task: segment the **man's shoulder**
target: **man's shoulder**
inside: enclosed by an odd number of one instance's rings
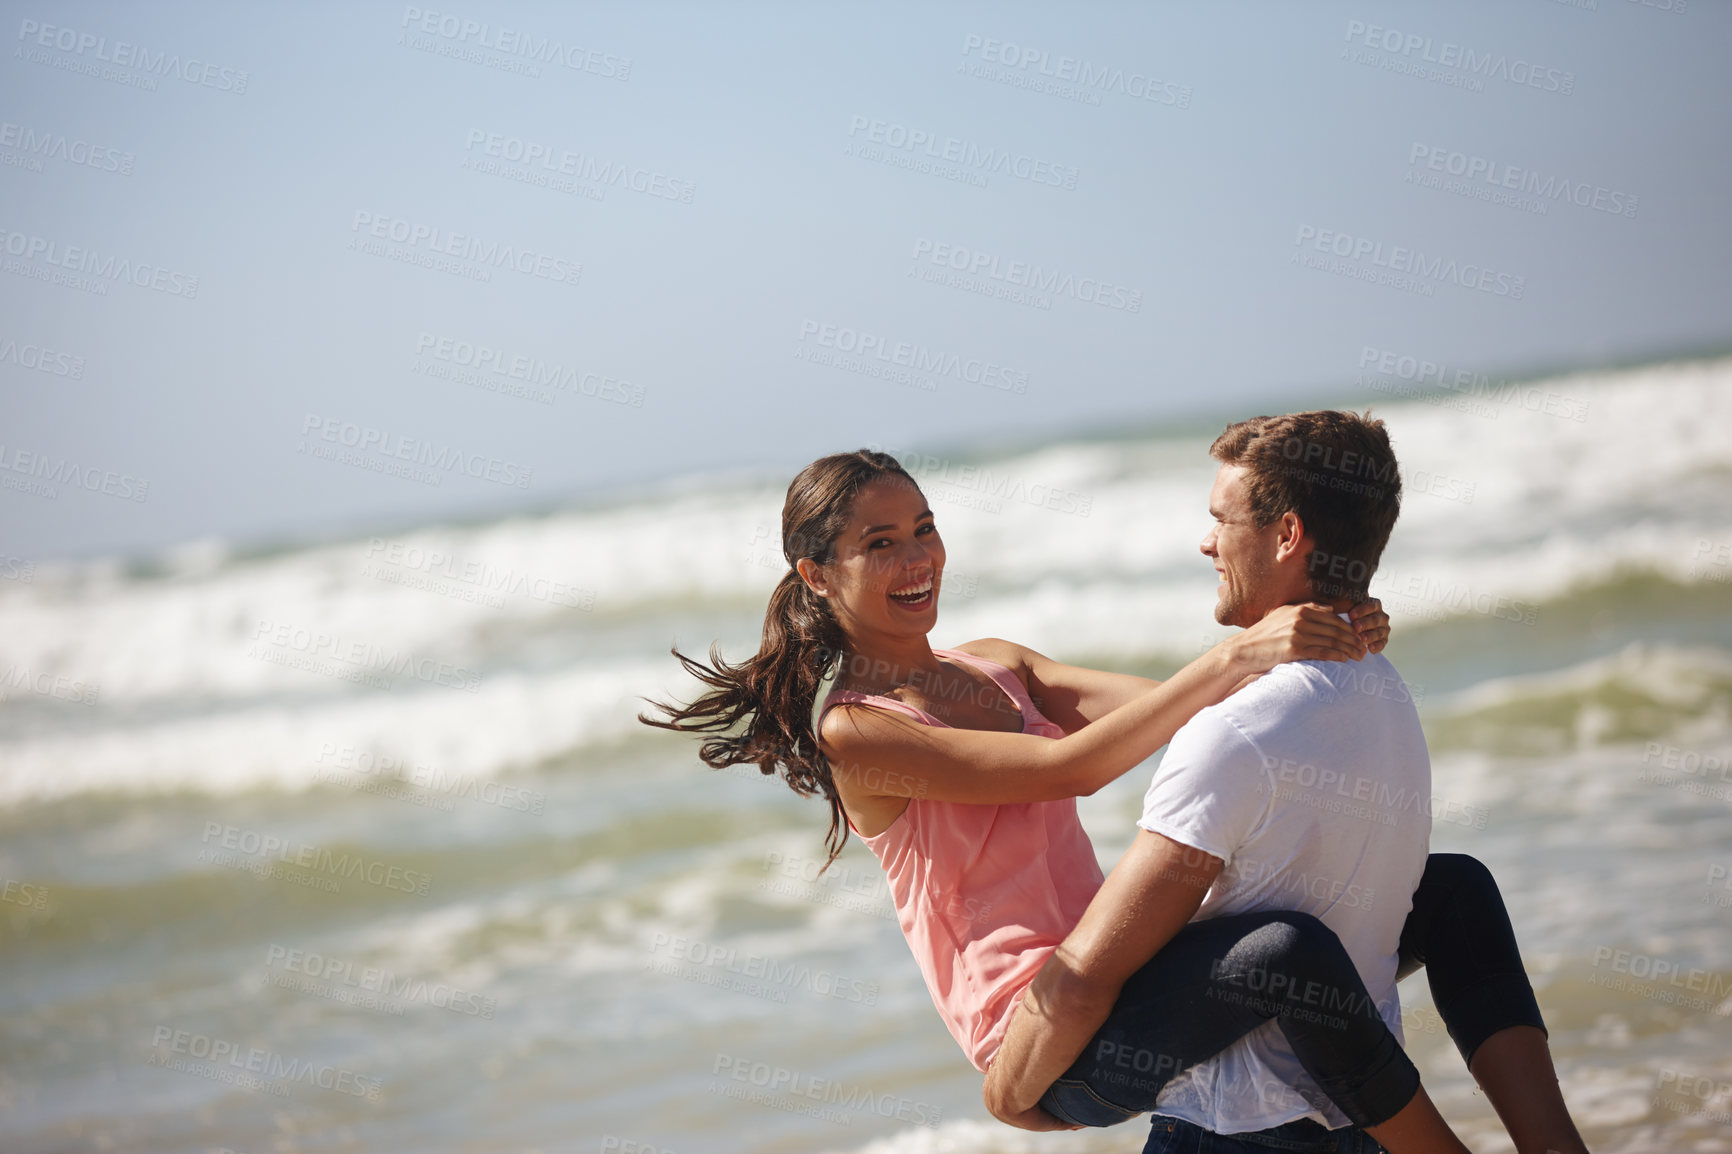
[[[1306,706],[1333,699],[1338,692],[1328,672],[1321,667],[1341,663],[1317,661],[1283,663],[1266,672],[1222,701],[1199,711],[1193,722],[1208,719],[1211,723],[1230,726],[1242,731],[1269,723]]]
[[[1245,705],[1286,710],[1312,705],[1350,703],[1363,696],[1393,700],[1395,696],[1374,692],[1379,688],[1403,685],[1402,678],[1391,662],[1381,654],[1371,654],[1357,661],[1312,660],[1284,663],[1222,704],[1229,704],[1242,698]]]
[[[1311,667],[1315,676],[1330,687],[1335,705],[1359,712],[1372,708],[1395,717],[1417,716],[1416,701],[1411,690],[1393,664],[1381,654],[1372,654],[1358,661],[1319,661],[1299,663]]]
[[[1301,661],[1280,664],[1226,699],[1199,711],[1181,731],[1197,738],[1230,731],[1255,744],[1262,736],[1308,718],[1322,718],[1337,711],[1349,711],[1356,717],[1364,717],[1371,702],[1380,703],[1378,711],[1416,714],[1413,698],[1400,675],[1388,660],[1378,653],[1357,661]]]

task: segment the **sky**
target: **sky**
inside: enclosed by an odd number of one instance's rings
[[[1660,358],[1732,345],[1732,6],[1696,0],[1142,4],[1096,3],[180,4],[37,3],[0,5],[0,555],[33,559],[134,556],[213,537],[245,548],[597,500],[672,477],[788,474],[820,454],[853,448],[1013,444],[1336,402],[1379,364],[1509,376]]]

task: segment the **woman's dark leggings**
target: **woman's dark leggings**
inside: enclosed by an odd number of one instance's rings
[[[1406,1106],[1419,1086],[1418,1072],[1387,1028],[1340,940],[1311,914],[1275,911],[1227,916],[1189,924],[1127,981],[1108,1019],[1073,1065],[1042,1097],[1040,1106],[1063,1121],[1090,1126],[1109,1126],[1153,1109],[1161,1089],[1179,1072],[1207,1059],[1265,1022],[1276,1019],[1296,1058],[1336,1106],[1358,1127],[1378,1125]],[[1431,854],[1400,937],[1400,976],[1424,964],[1437,1010],[1466,1062],[1489,1035],[1515,1024],[1545,1028],[1497,884],[1483,864],[1466,854]]]

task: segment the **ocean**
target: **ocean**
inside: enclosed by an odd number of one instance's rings
[[[0,582],[0,1146],[7,1151],[375,1151],[969,1154],[1140,1150],[1145,1126],[1034,1136],[993,1123],[979,1102],[980,1080],[941,1024],[897,927],[877,864],[856,840],[821,878],[826,808],[747,768],[716,773],[698,763],[695,741],[637,724],[643,700],[694,694],[668,650],[750,654],[781,559],[777,518],[787,478],[696,478],[577,509],[261,550],[201,540],[152,559],[8,564]],[[1541,1001],[1568,1101],[1596,1151],[1732,1150],[1732,360],[1695,360],[1556,377],[1502,390],[1412,392],[1393,374],[1367,394],[1390,425],[1407,484],[1402,516],[1373,586],[1395,622],[1388,653],[1417,698],[1434,761],[1433,848],[1477,854],[1499,878]],[[935,509],[949,554],[934,645],[1000,635],[1074,662],[1162,676],[1227,634],[1211,620],[1215,575],[1196,547],[1208,527],[1209,432],[1167,430],[988,453],[900,452]],[[1402,985],[1406,1040],[1440,1106],[1476,1151],[1510,1150],[1414,977]],[[1128,845],[1152,762],[1079,804],[1105,867]]]

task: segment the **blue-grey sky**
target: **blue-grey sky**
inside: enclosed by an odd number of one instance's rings
[[[1732,331],[1731,6],[1699,0],[1138,4],[780,3],[507,4],[0,4],[0,553],[33,558],[135,552],[210,535],[248,544],[552,504],[680,473],[791,469],[838,448],[991,442],[1339,399],[1371,350],[1497,375],[1725,346]]]

